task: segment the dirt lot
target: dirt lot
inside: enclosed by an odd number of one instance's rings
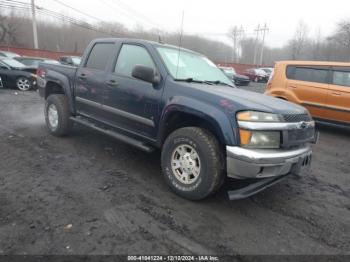
[[[313,147],[314,155],[311,171],[299,177],[292,177],[249,199],[232,202],[228,201],[224,188],[215,196],[201,202],[193,202],[182,199],[170,192],[161,175],[159,152],[147,154],[95,132],[81,127],[75,127],[73,134],[65,138],[56,138],[49,135],[45,128],[43,114],[43,102],[36,92],[19,93],[15,96],[15,90],[0,90],[0,254],[191,254],[350,254],[350,131],[327,127],[320,127],[321,133],[319,143]],[[253,90],[262,91],[262,86],[254,86]]]

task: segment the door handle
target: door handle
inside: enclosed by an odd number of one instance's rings
[[[298,87],[295,85],[289,85],[290,88],[294,88],[294,89]]]
[[[118,82],[116,80],[112,79],[110,80],[109,80],[105,83],[109,86],[118,86]]]
[[[78,78],[82,80],[85,80],[87,78],[86,74],[83,73],[79,75]]]
[[[341,93],[335,92],[330,93],[335,96],[341,96]]]

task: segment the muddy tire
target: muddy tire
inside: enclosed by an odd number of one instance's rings
[[[69,119],[71,115],[70,113],[68,99],[65,95],[59,94],[55,94],[49,96],[46,101],[45,108],[45,119],[47,127],[50,133],[55,136],[62,136],[67,135],[70,131],[72,127],[72,121]]]
[[[163,174],[168,185],[179,195],[187,199],[194,200],[198,200],[203,199],[217,191],[225,178],[224,171],[225,164],[223,154],[219,143],[213,134],[205,129],[194,127],[185,127],[175,131],[168,136],[163,146],[162,151],[161,162]]]

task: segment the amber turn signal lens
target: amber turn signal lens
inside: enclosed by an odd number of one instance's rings
[[[241,129],[239,130],[240,134],[240,137],[241,145],[248,145],[250,142],[252,134],[252,132],[247,130]]]
[[[250,121],[251,119],[251,113],[248,111],[243,111],[245,112],[241,112],[237,114],[237,119],[240,121]]]

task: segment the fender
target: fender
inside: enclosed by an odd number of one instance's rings
[[[212,105],[189,97],[180,96],[172,97],[164,107],[160,120],[159,125],[158,137],[157,141],[162,141],[162,136],[166,127],[167,121],[171,115],[177,112],[186,113],[202,119],[205,121],[209,121],[210,124],[214,126],[217,132],[219,132],[220,137],[226,145],[237,145],[237,138],[236,127],[232,123],[228,115],[223,111],[216,107]]]
[[[301,102],[295,95],[294,93],[290,91],[285,88],[280,88],[276,89],[276,88],[272,91],[268,91],[264,93],[267,95],[269,95],[275,97],[280,97],[286,100],[291,102],[300,104]]]
[[[75,115],[75,106],[73,92],[73,84],[68,77],[58,72],[51,70],[47,70],[45,78],[46,82],[45,89],[45,97],[47,97],[47,86],[49,82],[54,83],[62,87],[64,93],[68,98],[69,105],[71,113]]]

